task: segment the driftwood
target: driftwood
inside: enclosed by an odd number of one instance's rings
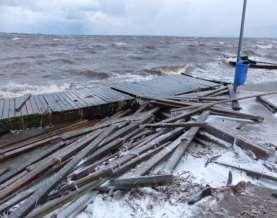
[[[173,171],[183,155],[188,146],[191,144],[194,138],[198,132],[200,128],[201,127],[192,127],[183,134],[180,139],[181,142],[175,150],[170,158],[167,163],[165,168],[166,172],[173,172]],[[205,121],[208,117],[209,115],[209,111],[206,111],[202,113],[197,120],[197,122],[201,122]]]
[[[222,91],[225,91],[226,93],[227,89],[226,86],[222,86],[218,88],[210,91],[205,94],[199,96],[204,97],[209,97],[207,96],[212,97],[213,97],[217,95],[218,93],[222,93]]]
[[[82,150],[77,154],[77,155],[73,157],[71,161],[68,163],[61,169],[55,174],[48,179],[42,182],[41,187],[36,190],[34,194],[29,197],[26,201],[24,201],[20,208],[16,209],[10,216],[15,218],[16,217],[22,217],[27,215],[43,197],[51,191],[59,181],[65,177],[86,155],[93,150],[95,150],[98,142],[97,138],[101,138],[101,134],[98,132],[91,134],[90,137],[86,137],[86,139],[81,143],[87,144],[89,145]],[[95,143],[90,143],[93,141]]]
[[[211,140],[220,141],[226,145],[236,143],[242,148],[251,150],[259,159],[271,155],[269,150],[225,129],[213,126],[205,121],[209,114],[217,115],[232,118],[261,122],[264,118],[254,115],[234,111],[221,104],[235,100],[243,100],[257,95],[246,96],[238,98],[230,99],[228,95],[222,96],[228,92],[227,86],[219,86],[211,90],[201,91],[180,96],[159,98],[135,95],[135,97],[142,99],[144,103],[138,109],[132,108],[120,111],[111,116],[93,123],[87,121],[52,129],[41,134],[5,145],[0,145],[2,160],[9,157],[20,159],[22,153],[39,150],[43,146],[47,149],[27,160],[17,167],[3,169],[0,174],[0,212],[6,212],[11,217],[21,217],[25,216],[34,217],[49,215],[55,215],[59,217],[69,216],[82,210],[91,199],[88,193],[95,193],[115,189],[128,190],[133,187],[139,187],[161,185],[166,185],[174,180],[171,175],[161,175],[149,176],[149,173],[163,161],[164,167],[161,172],[172,173],[184,153],[193,140],[205,144]],[[51,214],[56,208],[63,208],[57,213]],[[273,92],[257,94],[261,96],[271,94]],[[199,119],[194,119],[193,114]],[[14,207],[17,203],[20,207]],[[111,181],[102,185],[106,181]]]
[[[45,157],[51,154],[65,145],[67,144],[64,142],[59,142],[59,143],[52,145],[50,149],[46,150],[46,152],[42,152],[34,157],[33,159],[28,160],[25,162],[21,164],[17,167],[7,171],[4,175],[0,176],[0,183],[2,183],[9,179],[13,176],[22,171],[27,169],[27,167],[29,167],[36,162],[41,160]]]
[[[181,142],[181,137],[183,136],[179,136],[178,138],[168,145],[158,153],[152,157],[148,160],[141,164],[133,173],[134,175],[138,175],[142,176],[145,175],[155,166],[160,162],[165,159],[168,155],[172,153]],[[182,131],[184,129],[180,128],[179,127],[178,131]]]
[[[220,129],[211,125],[207,125],[204,127],[204,130],[213,135],[227,142],[232,144],[235,143],[239,146],[244,149],[250,150],[255,154],[257,158],[264,158],[270,156],[270,155],[272,152],[262,146],[250,141],[251,140],[246,139],[243,137],[237,134],[225,129],[222,127],[220,127]]]
[[[260,96],[256,98],[257,101],[261,103],[264,107],[268,109],[270,112],[275,113],[277,112],[277,105],[275,105],[271,102],[264,98]]]
[[[111,180],[109,184],[108,183],[108,187],[110,186],[114,189],[127,189],[137,187],[161,186],[170,184],[173,182],[174,178],[172,175],[150,175],[152,176],[147,176],[133,177],[129,178],[115,179]]]
[[[83,187],[75,191],[56,199],[49,201],[43,205],[34,209],[31,213],[30,213],[25,217],[31,218],[42,217],[46,215],[65,204],[68,202],[72,201],[75,198],[82,195],[87,192],[95,189],[105,182],[107,180],[101,180],[94,182],[90,183]],[[14,217],[12,213],[10,217]]]
[[[83,209],[85,209],[88,204],[92,202],[96,197],[98,193],[97,191],[91,191],[82,196],[78,199],[73,202],[69,205],[64,208],[63,208],[56,213],[52,214],[51,217],[62,218],[68,217],[69,218],[73,218],[77,216]],[[97,190],[97,187],[96,188]]]
[[[225,109],[221,107],[217,106],[213,106],[212,108],[211,106],[211,113],[217,115],[229,117],[232,117],[242,119],[251,120],[258,123],[263,121],[264,119],[263,117],[246,113],[244,113],[236,111]]]
[[[262,178],[268,179],[273,181],[277,181],[277,177],[276,174],[265,173],[263,172],[258,172],[254,170],[245,168],[240,166],[233,165],[228,163],[225,163],[216,161],[212,163],[218,164],[223,166],[232,168],[242,171],[246,172],[249,176],[253,176],[259,178],[259,179]]]
[[[174,123],[158,123],[148,124],[142,125],[142,127],[149,128],[170,128],[183,127],[187,128],[194,127],[202,127],[206,125],[208,123],[202,122],[178,122]]]

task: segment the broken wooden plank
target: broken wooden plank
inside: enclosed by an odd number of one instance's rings
[[[269,110],[270,112],[275,113],[277,112],[277,105],[276,105],[264,98],[260,96],[255,99],[260,102],[263,106]]]
[[[227,87],[225,86],[221,86],[213,90],[209,91],[205,92],[207,93],[201,94],[199,95],[202,97],[209,97],[207,96],[212,97],[215,96],[213,95],[220,93],[218,92],[227,91]]]
[[[211,112],[211,113],[216,115],[223,116],[238,118],[242,119],[251,120],[259,123],[263,121],[264,119],[263,117],[256,115],[254,115],[246,113],[230,110],[224,108],[219,106],[214,106],[210,108]]]
[[[33,158],[26,161],[19,166],[18,167],[9,169],[9,171],[3,175],[0,176],[0,183],[2,183],[9,179],[13,176],[19,173],[24,170],[29,166],[34,163],[40,160],[49,155],[55,151],[59,149],[65,145],[67,144],[64,142],[59,142],[50,146],[52,147],[50,148],[44,152],[41,152]]]
[[[30,214],[26,215],[26,217],[31,218],[43,217],[56,209],[77,198],[85,194],[86,193],[91,191],[95,189],[105,182],[107,180],[105,179],[101,179],[97,181],[94,181],[86,185],[75,191],[71,192],[68,194],[56,199],[49,201],[42,205],[34,209]],[[14,218],[15,217],[12,212],[11,214],[10,217]]]
[[[99,141],[99,139],[102,139],[100,134],[98,133],[100,132],[95,132],[88,136],[85,136],[81,141],[81,143],[86,145],[86,147],[82,149],[79,153],[72,157],[72,159],[66,164],[56,173],[47,179],[41,182],[40,186],[38,188],[33,195],[30,196],[27,200],[22,203],[21,207],[17,208],[14,212],[12,212],[10,216],[14,218],[18,217],[19,218],[28,215],[30,212],[40,200],[54,188],[57,183],[70,173],[71,170],[90,152],[94,150],[96,150],[96,146],[98,145]],[[11,190],[9,190],[2,193],[0,192],[1,193],[0,198],[2,198],[7,194],[9,194]],[[51,162],[49,162],[50,166]],[[48,166],[44,166],[44,168],[46,167]]]
[[[181,141],[181,142],[175,150],[169,159],[166,165],[165,170],[167,172],[173,172],[173,171],[177,165],[184,153],[188,147],[192,142],[194,138],[198,132],[200,128],[201,127],[192,127],[184,133],[183,134],[180,139]],[[198,116],[197,122],[204,122],[208,117],[210,113],[209,111],[203,111],[199,117]]]
[[[141,127],[146,128],[170,128],[183,127],[187,128],[196,127],[202,127],[206,125],[208,123],[204,122],[177,122],[175,123],[154,123],[141,125]]]
[[[269,157],[272,152],[269,150],[260,145],[257,144],[231,131],[230,129],[226,130],[226,129],[222,127],[218,128],[209,124],[202,128],[205,130],[205,131],[227,142],[232,144],[235,143],[242,148],[248,150],[252,151],[256,156],[258,158],[264,158]]]
[[[84,195],[77,199],[72,199],[75,200],[68,205],[67,205],[63,208],[59,210],[53,214],[51,214],[52,217],[59,218],[66,218],[64,217],[72,218],[77,217],[79,213],[80,213],[90,204],[94,201],[98,193],[98,191],[86,191],[86,193],[84,193]],[[101,187],[96,187],[94,188],[98,189]]]
[[[155,166],[160,162],[165,159],[168,155],[172,153],[181,142],[182,136],[180,136],[168,145],[166,146],[159,152],[148,160],[144,162],[137,168],[135,170],[133,173],[134,175],[139,176],[137,175],[141,176],[145,175]],[[180,130],[182,130],[181,127]]]
[[[173,182],[174,178],[174,176],[172,175],[152,175],[148,176],[143,176],[126,178],[114,179],[113,178],[107,186],[112,186],[113,189],[127,189],[137,187],[143,187],[160,186],[167,185]]]
[[[262,172],[258,172],[252,169],[247,168],[236,165],[231,165],[233,164],[225,163],[216,161],[214,162],[213,163],[221,165],[227,167],[234,168],[234,169],[246,172],[248,175],[253,176],[259,178],[263,178],[268,179],[273,181],[277,181],[277,177],[276,174]]]

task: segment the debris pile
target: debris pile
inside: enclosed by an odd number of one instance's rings
[[[243,121],[247,120],[251,123],[258,123],[263,121],[262,117],[232,110],[230,104],[237,109],[239,100],[258,97],[277,93],[264,93],[234,98],[227,86],[222,85],[211,90],[189,93],[163,98],[156,98],[148,96],[141,96],[136,93],[124,93],[135,97],[137,102],[136,106],[118,112],[97,122],[82,121],[60,128],[51,129],[44,133],[22,140],[0,145],[1,153],[0,157],[2,166],[0,170],[0,212],[11,217],[41,217],[49,214],[58,217],[66,217],[82,210],[89,200],[91,195],[96,192],[109,192],[115,190],[129,190],[134,187],[159,186],[164,186],[175,182],[177,178],[172,173],[192,142],[203,143],[216,138],[231,144],[235,143],[243,149],[253,154],[256,159],[267,158],[273,152],[267,148],[241,136],[237,133],[217,126],[207,121],[209,115],[217,115]],[[277,181],[277,176],[255,172],[240,168],[250,174]],[[229,181],[226,188],[208,188],[206,192],[224,191],[232,189],[232,181]],[[160,164],[161,168],[158,174],[153,174],[152,170]],[[26,155],[31,152],[28,158],[22,159],[22,155]],[[199,197],[189,203],[200,200]],[[200,129],[206,134],[199,134]],[[227,166],[236,168],[239,166]]]

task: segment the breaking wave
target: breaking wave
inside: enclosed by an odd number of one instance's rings
[[[77,73],[75,71],[74,74],[78,74],[82,76],[84,76],[95,79],[106,79],[110,77],[111,76],[107,73],[94,71],[95,70],[86,69],[84,70],[82,70]]]
[[[257,44],[257,46],[256,44],[257,48],[264,49],[272,49],[274,47],[273,44]]]
[[[122,42],[116,42],[112,44],[113,47],[120,48],[127,48],[128,47],[128,43]]]
[[[59,85],[55,84],[47,85],[35,85],[25,84],[11,83],[6,84],[8,85],[1,86],[0,93],[0,98],[7,98],[16,97],[28,94],[40,94],[47,93],[60,92],[70,88],[71,84],[66,83],[64,84]]]
[[[148,73],[146,74],[157,75],[165,75],[174,74],[189,73],[193,71],[194,71],[195,68],[191,65],[187,64],[188,65],[183,65],[165,66],[157,67],[149,69],[145,69],[144,72]]]

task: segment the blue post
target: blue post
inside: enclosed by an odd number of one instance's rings
[[[235,72],[234,83],[233,85],[235,93],[238,87],[238,86],[242,85],[245,83],[247,76],[248,66],[249,66],[248,62],[242,61],[240,57],[242,56],[240,56],[242,45],[242,44],[244,29],[245,18],[246,12],[247,0],[244,0],[242,15],[240,33],[239,42],[237,56],[236,70]]]
[[[246,81],[247,77],[247,73],[249,65],[248,61],[243,60],[239,60],[236,64],[236,67],[234,81],[234,85],[237,87],[243,85]]]

